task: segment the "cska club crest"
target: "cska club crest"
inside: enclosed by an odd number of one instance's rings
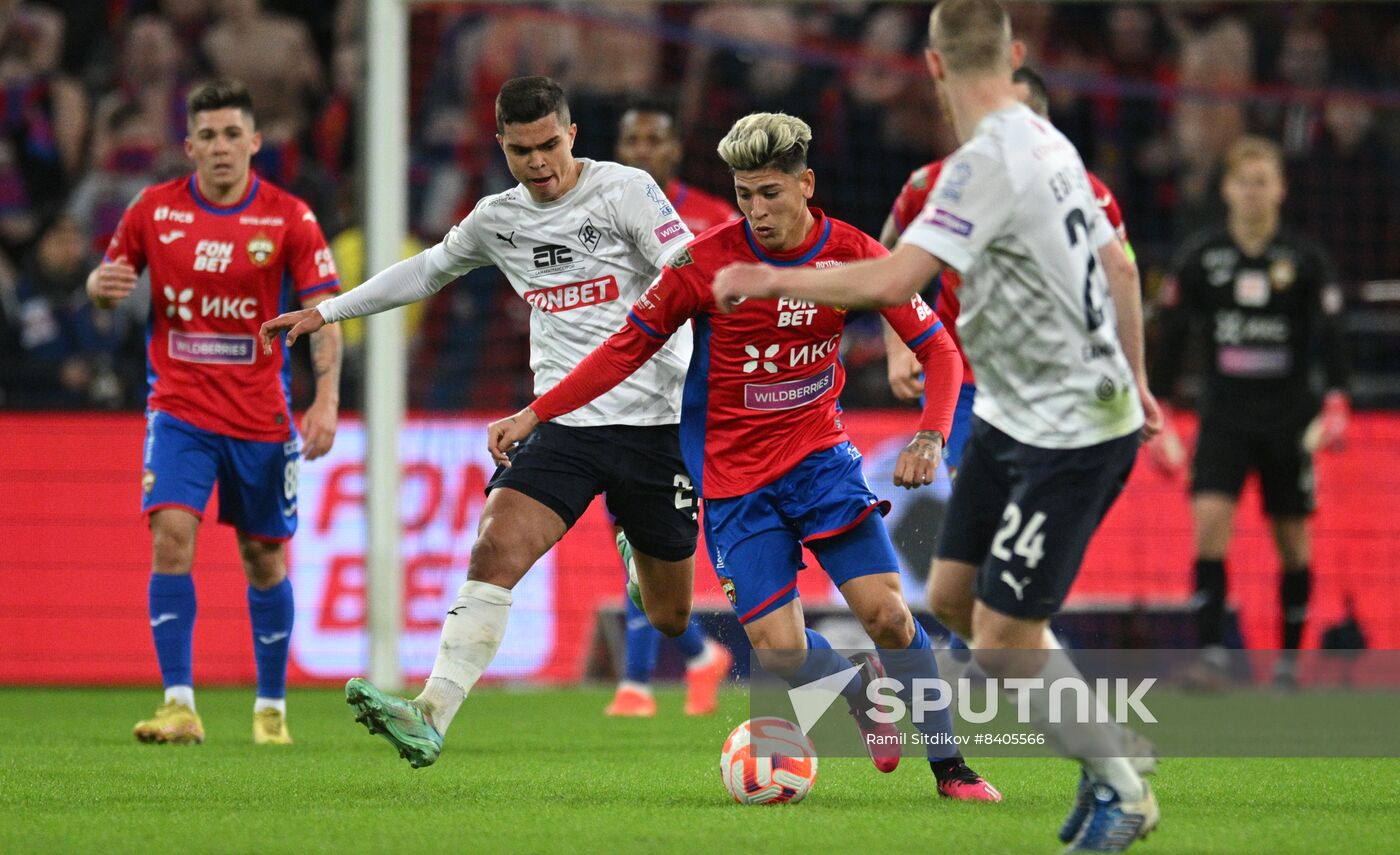
[[[735,586],[733,580],[728,577],[720,577],[720,581],[722,589],[732,606],[737,606],[737,595]]]
[[[277,248],[271,238],[262,233],[260,233],[249,241],[246,248],[250,259],[255,266],[264,267],[271,259]]]

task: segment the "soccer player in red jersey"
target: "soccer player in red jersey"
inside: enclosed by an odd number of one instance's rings
[[[695,236],[719,224],[739,218],[733,204],[681,182],[676,173],[683,155],[681,138],[673,110],[660,101],[636,101],[625,112],[620,121],[616,156],[619,163],[645,170],[662,189],[677,214]],[[650,624],[636,597],[637,586],[629,586],[626,610],[624,671],[616,693],[605,711],[608,716],[649,717],[656,713],[656,702],[650,687],[662,634]],[[689,715],[711,714],[718,709],[718,684],[727,676],[733,659],[727,648],[709,639],[697,619],[692,617],[686,631],[673,641],[686,662],[687,695],[684,710]],[[617,542],[625,564],[631,559],[630,545],[616,524]]]
[[[929,638],[902,600],[894,550],[879,515],[888,507],[871,493],[860,470],[861,455],[843,432],[838,399],[845,377],[838,353],[846,312],[798,300],[752,300],[723,315],[711,295],[713,273],[739,259],[783,267],[831,267],[888,253],[860,231],[807,206],[816,182],[805,161],[812,131],[800,118],[761,112],[739,120],[718,147],[733,172],[738,201],[745,218],[708,232],[671,260],[661,276],[634,305],[624,327],[527,408],[487,429],[492,456],[508,466],[507,451],[541,424],[589,402],[628,377],[684,325],[693,322],[696,344],[685,382],[681,428],[681,447],[697,493],[703,498],[707,547],[720,582],[763,663],[796,687],[853,667],[820,634],[805,628],[795,583],[804,544],[815,554],[882,653],[865,659],[843,692],[863,733],[879,736],[893,726],[869,719],[865,686],[886,668],[905,686],[938,673],[932,654],[899,656],[902,651],[929,651]],[[928,304],[917,297],[882,314],[919,355],[931,387],[918,432],[899,458],[894,483],[910,489],[931,483],[949,425],[961,371],[955,346]],[[998,801],[1001,795],[967,766],[951,741],[951,721],[943,714],[921,722],[940,794],[956,799]],[[865,739],[876,767],[889,772],[898,763],[898,751]]]
[[[735,220],[739,215],[732,202],[709,194],[680,180],[678,170],[683,153],[681,137],[673,110],[659,101],[637,101],[622,115],[616,153],[618,162],[644,170],[650,174],[673,205],[677,214],[696,236],[717,225]]]
[[[297,527],[296,485],[300,458],[316,459],[330,450],[336,429],[341,353],[340,332],[330,326],[310,338],[317,396],[301,421],[304,441],[299,440],[290,409],[290,366],[286,347],[261,356],[256,345],[258,326],[297,300],[309,307],[337,293],[339,283],[328,246],[314,215],[303,201],[257,177],[249,165],[261,142],[246,87],[231,80],[216,80],[195,88],[188,98],[189,134],[184,145],[195,169],[192,175],[145,189],[126,209],[101,264],[88,277],[87,292],[97,305],[106,307],[130,295],[141,270],[149,270],[152,302],[148,332],[149,391],[142,480],[142,512],[148,516],[153,542],[153,570],[149,590],[150,620],[166,696],[155,717],[137,723],[133,733],[142,742],[189,744],[202,742],[205,735],[194,705],[191,645],[196,602],[192,576],[196,532],[215,481],[219,489],[219,521],[236,527],[240,557],[249,582],[248,597],[258,681],[253,733],[257,744],[290,744],[285,718],[285,678],[294,607],[286,565],[286,543]]]

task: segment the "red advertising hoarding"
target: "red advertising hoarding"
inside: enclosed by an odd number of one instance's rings
[[[149,684],[158,679],[146,617],[149,535],[138,512],[143,419],[138,415],[0,415],[0,646],[0,683]],[[1345,452],[1319,456],[1319,507],[1314,541],[1315,594],[1308,643],[1316,643],[1318,630],[1343,618],[1349,600],[1373,647],[1400,648],[1400,588],[1392,580],[1391,566],[1400,556],[1400,527],[1387,511],[1400,493],[1400,416],[1358,415]],[[338,682],[364,670],[364,433],[358,420],[345,419],[331,455],[301,467],[300,527],[289,554],[298,607],[291,654],[293,683]],[[440,620],[463,579],[491,465],[484,448],[485,420],[480,418],[410,419],[400,437],[403,466],[404,667],[412,679],[430,668]],[[489,678],[557,682],[577,680],[582,673],[597,607],[621,597],[621,575],[608,523],[598,503],[517,588],[505,642]],[[1185,485],[1168,479],[1143,461],[1093,544],[1069,603],[1183,603],[1190,594],[1192,549]],[[195,577],[199,600],[195,640],[195,679],[201,683],[250,683],[254,675],[244,582],[231,530],[217,524],[212,501],[198,543]],[[1245,637],[1256,646],[1278,645],[1277,564],[1252,486],[1244,498],[1230,559],[1230,595],[1241,611]],[[872,489],[899,502],[909,497],[885,483],[884,471],[915,425],[913,412],[847,414],[848,432],[865,453]],[[697,602],[727,607],[703,555],[697,566]],[[800,586],[807,602],[828,602],[833,592],[811,561]]]

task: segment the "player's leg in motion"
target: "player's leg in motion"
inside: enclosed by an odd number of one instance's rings
[[[903,598],[896,557],[882,520],[877,513],[870,513],[857,526],[842,534],[813,541],[808,544],[876,645],[885,670],[902,685],[900,696],[910,710],[914,709],[913,686],[915,680],[933,680],[940,675],[928,634],[911,614]],[[952,715],[945,709],[925,716],[914,724],[927,739],[927,756],[941,796],[961,800],[999,802],[1002,794],[967,766],[953,739]]]
[[[192,673],[192,639],[196,608],[195,586],[191,575],[199,518],[186,509],[164,508],[153,512],[150,519],[153,544],[153,571],[149,586],[149,607],[150,623],[165,692],[164,702],[153,717],[137,723],[133,731],[138,740],[149,743],[194,744],[204,742],[204,729],[195,708]]]
[[[260,540],[241,532],[238,536],[240,557],[249,583],[247,594],[257,675],[257,694],[254,707],[253,739],[256,744],[292,744],[286,721],[286,675],[294,613],[293,589],[287,574],[285,543]]]
[[[626,661],[624,679],[606,713],[615,716],[651,716],[656,710],[650,687],[662,631],[656,625],[671,631],[683,627],[673,640],[686,662],[687,695],[684,712],[689,715],[706,715],[714,712],[718,705],[718,688],[730,671],[732,656],[725,647],[708,638],[698,621],[690,617],[691,595],[693,584],[693,556],[677,561],[666,561],[633,549],[625,534],[618,528],[617,545],[629,577],[636,580],[635,588],[629,585],[626,616]]]
[[[424,691],[411,702],[387,695],[360,678],[351,679],[346,688],[347,699],[371,733],[382,734],[415,769],[433,763],[440,752],[443,738],[463,701],[494,658],[504,636],[514,587],[526,573],[567,531],[565,522],[554,509],[509,487],[493,488],[482,510],[477,539],[472,548],[467,579],[444,620],[438,653]]]

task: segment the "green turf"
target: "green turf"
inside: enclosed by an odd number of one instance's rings
[[[431,768],[414,771],[355,723],[339,691],[293,691],[289,721],[296,746],[255,748],[250,741],[250,691],[206,690],[198,696],[209,740],[197,748],[135,744],[129,726],[154,709],[155,691],[2,689],[0,693],[0,852],[294,852],[692,852],[727,855],[749,852],[952,853],[1057,852],[1054,835],[1070,800],[1077,772],[1067,762],[1041,759],[972,760],[1007,796],[1003,805],[950,804],[934,796],[927,767],[908,758],[894,775],[880,776],[864,760],[824,759],[812,796],[796,806],[752,807],[732,805],[720,782],[716,759],[725,734],[746,715],[744,695],[727,694],[720,716],[686,719],[677,691],[660,693],[661,714],[654,720],[608,720],[601,715],[608,690],[511,691],[483,689],[474,694],[456,721],[442,758]],[[1196,852],[1394,852],[1400,849],[1400,760],[1347,759],[1167,759],[1155,783],[1164,814],[1161,829],[1133,851],[1163,855]]]

